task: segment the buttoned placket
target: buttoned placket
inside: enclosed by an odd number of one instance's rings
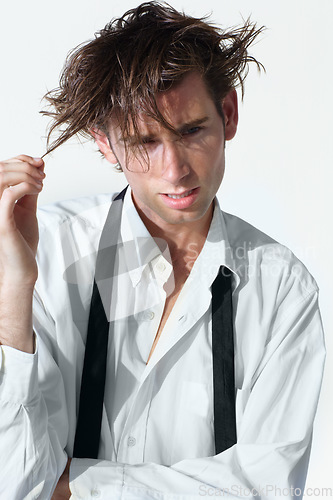
[[[211,297],[210,289],[206,291],[205,298],[192,313],[182,314],[179,309],[172,314],[169,326],[165,325],[164,335],[162,335],[149,362],[143,371],[136,393],[133,398],[131,406],[124,426],[119,445],[117,457],[118,461],[131,464],[144,462],[146,432],[148,424],[149,412],[154,392],[154,383],[156,371],[159,363],[163,361],[164,356],[170,351],[183,336],[190,332],[191,329],[207,310],[210,307]],[[192,286],[193,298],[198,294],[198,289]]]
[[[145,433],[154,383],[153,373],[146,382],[138,387],[138,391],[133,398],[119,442],[117,456],[118,461],[129,463],[143,462],[145,440]],[[147,339],[154,339],[161,319],[164,308],[166,295],[163,288],[172,271],[172,266],[162,255],[158,255],[146,266],[134,288],[138,288],[135,293],[141,293],[140,287],[145,291],[150,280],[150,285],[154,284],[161,300],[151,308],[137,313],[137,319],[140,323],[144,322],[147,326],[144,336],[140,335],[137,339],[137,344],[139,349],[142,354],[150,352],[151,345],[147,345]],[[140,390],[140,396],[137,395]],[[147,370],[144,368],[143,373]]]

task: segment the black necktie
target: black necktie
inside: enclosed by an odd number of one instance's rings
[[[231,274],[228,268],[221,266],[219,272],[212,285],[212,344],[213,366],[214,398],[214,419],[215,449],[217,454],[227,449],[237,443],[236,428],[235,396],[234,353],[233,324]]]

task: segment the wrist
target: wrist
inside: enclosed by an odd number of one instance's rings
[[[12,299],[13,297],[24,298],[32,296],[34,291],[36,280],[31,280],[33,281],[27,283],[21,282],[17,284],[10,280],[2,279],[0,282],[0,300]]]
[[[34,338],[32,324],[32,309],[33,287],[22,287],[21,289],[11,286],[4,286],[3,283],[0,289],[0,344],[8,346],[29,353],[34,353]]]

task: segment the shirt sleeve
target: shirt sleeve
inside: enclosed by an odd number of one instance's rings
[[[318,295],[316,290],[277,314],[274,334],[266,347],[264,358],[250,390],[240,391],[237,397],[238,410],[242,411],[242,417],[237,429],[238,437],[237,444],[220,454],[211,457],[183,460],[168,467],[152,463],[130,465],[98,460],[73,459],[70,471],[70,486],[74,499],[149,499],[170,500],[209,497],[263,499],[281,498],[286,499],[302,498],[307,470],[315,414],[320,390],[325,354],[322,326],[318,305]]]
[[[68,419],[62,378],[58,367],[42,339],[38,337],[36,352],[31,355],[6,346],[0,346],[0,498],[13,500],[34,499],[50,499],[58,480],[68,461],[64,449],[67,443],[68,425]],[[43,317],[44,328],[52,329],[52,323],[42,309],[42,304],[37,301],[36,309],[39,319]]]

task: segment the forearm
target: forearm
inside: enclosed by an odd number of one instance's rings
[[[2,284],[0,287],[0,344],[8,346],[29,353],[34,353],[34,339],[32,325],[32,310],[33,286],[19,287],[12,285],[6,285]]]
[[[205,496],[216,496],[234,500],[244,498],[255,500],[259,496],[264,499],[274,499],[276,491],[283,491],[287,500],[293,500],[293,491],[298,488],[298,498],[302,498],[301,493],[304,489],[305,471],[310,445],[310,435],[301,443],[275,443],[264,445],[240,443],[217,456],[184,460],[168,467],[159,464],[147,463],[131,465],[98,460],[73,459],[70,472],[70,485],[73,498],[93,499],[97,497],[103,500],[128,498],[132,500],[151,499],[158,498],[162,500],[179,500],[183,498],[199,499]]]

